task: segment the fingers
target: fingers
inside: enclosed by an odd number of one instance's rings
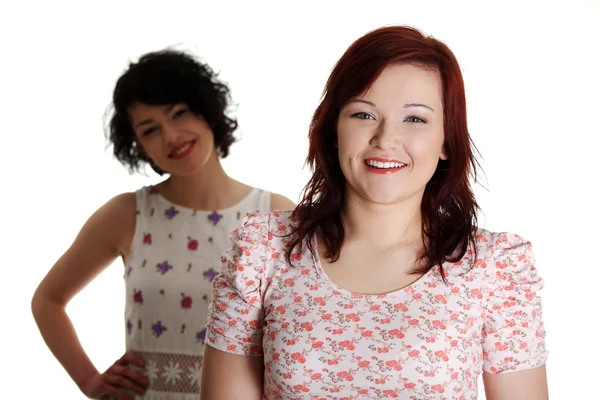
[[[124,376],[119,374],[114,373],[110,373],[105,376],[105,382],[110,385],[116,388],[124,388],[141,395],[145,392],[145,385],[138,384]]]
[[[131,363],[139,367],[144,367],[145,365],[144,359],[133,351],[128,351],[114,364],[119,365],[126,365],[129,363]]]
[[[103,396],[102,399],[113,400],[113,399],[124,400],[134,400],[134,397],[130,395],[119,389],[109,385],[106,385],[105,393],[108,393],[108,395]]]
[[[143,387],[147,387],[149,381],[144,375],[137,371],[132,368],[124,366],[113,366],[112,370],[115,373],[123,376]]]

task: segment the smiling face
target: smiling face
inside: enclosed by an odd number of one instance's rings
[[[366,93],[352,99],[340,112],[337,127],[337,144],[340,165],[347,182],[346,193],[350,198],[357,196],[364,201],[379,204],[395,204],[416,196],[421,200],[426,185],[433,175],[440,159],[446,159],[443,149],[444,139],[441,79],[438,72],[409,64],[389,65],[381,74]]]
[[[159,168],[173,175],[184,176],[194,174],[212,160],[218,162],[218,156],[215,149],[213,132],[204,120],[193,113],[185,104],[165,105],[156,106],[137,103],[128,109],[131,119],[133,128],[135,132],[137,141],[142,148],[147,157],[151,159]]]

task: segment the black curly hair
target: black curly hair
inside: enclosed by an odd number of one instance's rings
[[[142,55],[137,63],[131,63],[125,73],[118,79],[113,94],[113,100],[106,129],[106,136],[113,148],[114,156],[133,173],[139,170],[146,163],[160,175],[166,173],[147,157],[138,145],[127,109],[135,103],[151,105],[169,105],[183,103],[187,105],[191,111],[205,120],[212,130],[216,148],[221,158],[227,157],[230,145],[237,141],[233,134],[238,126],[237,120],[226,115],[227,109],[231,100],[228,86],[217,79],[217,75],[208,65],[181,51],[168,49],[149,53]]]

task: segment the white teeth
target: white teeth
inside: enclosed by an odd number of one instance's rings
[[[366,160],[366,164],[372,167],[380,168],[383,169],[396,168],[400,168],[406,166],[406,164],[394,162],[382,162],[371,160]]]
[[[178,155],[182,154],[186,151],[188,150],[188,149],[191,145],[191,143],[188,143],[188,144],[181,148],[175,152],[174,151],[174,155]]]

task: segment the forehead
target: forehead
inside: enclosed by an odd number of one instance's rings
[[[395,64],[385,68],[380,75],[362,97],[371,100],[378,105],[386,105],[398,103],[423,103],[440,109],[442,102],[442,83],[440,75],[438,71],[434,69],[410,64]]]
[[[129,107],[128,107],[127,111],[131,118],[134,123],[142,120],[155,118],[160,116],[160,115],[168,113],[173,106],[174,105],[150,105],[142,103],[135,103]]]

